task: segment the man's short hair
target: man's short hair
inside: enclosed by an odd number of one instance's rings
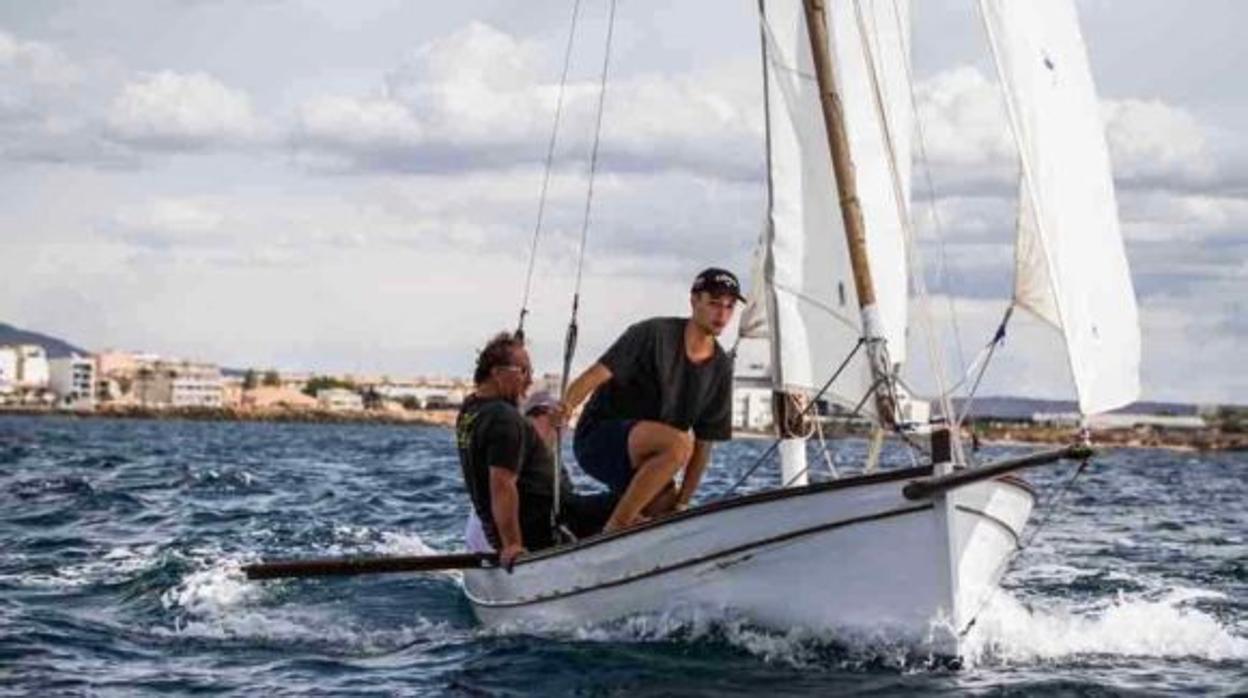
[[[491,338],[478,354],[474,374],[474,383],[479,385],[485,382],[489,377],[493,368],[512,365],[513,359],[512,353],[515,349],[524,347],[524,340],[508,332],[502,332]]]

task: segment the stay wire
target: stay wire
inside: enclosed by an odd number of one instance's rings
[[[823,395],[848,366],[853,358],[867,341],[861,337],[852,350],[845,358],[837,369],[810,401],[806,405],[798,415],[796,419],[801,419],[807,415]],[[733,484],[719,499],[725,499],[733,495],[738,488],[755,472],[760,465],[768,460],[778,449],[783,439],[776,438],[768,449],[755,460],[742,476],[737,479]]]
[[[608,18],[606,39],[601,73],[593,142],[589,166],[587,191],[579,245],[575,284],[569,323],[565,334],[564,353],[561,370],[559,396],[562,401],[566,393],[579,334],[578,317],[580,296],[591,214],[601,135],[616,10],[617,0],[611,0]],[[556,517],[560,507],[560,481],[562,473],[562,454],[563,430],[561,426],[556,432],[556,441],[553,460],[554,474],[554,493],[551,525],[557,536],[559,533]]]
[[[1072,475],[1058,491],[1054,493],[1042,507],[1045,511],[1044,517],[1015,550],[1002,561],[994,571],[993,578],[998,578],[1004,569],[1020,554],[1029,547],[1050,522],[1055,511],[1068,491],[1079,477],[1084,473],[1091,461],[1091,458],[1085,458],[1079,464]],[[986,592],[965,626],[958,634],[960,638],[966,636],[975,624],[979,616],[1000,590],[999,584]]]
[[[556,107],[545,159],[544,173],[539,198],[538,207],[531,245],[521,307],[515,336],[520,339],[524,339],[524,326],[527,315],[540,236],[548,193],[548,188],[552,170],[554,154],[561,119],[566,83],[569,72],[579,12],[580,0],[574,0],[571,21],[564,56],[563,66],[557,94]]]

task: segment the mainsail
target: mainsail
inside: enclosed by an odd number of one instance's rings
[[[777,389],[808,394],[819,389],[864,334],[836,188],[801,0],[768,0],[760,3],[762,12],[768,139],[769,216],[760,245],[763,283],[743,315],[742,336],[771,336],[773,378]],[[909,9],[905,0],[863,0],[856,9],[853,2],[831,3],[828,22],[850,146],[853,155],[882,332],[893,363],[904,361],[906,348],[907,273],[904,232],[909,196],[911,108],[908,84]],[[864,351],[825,395],[851,407],[860,403],[872,386],[872,374]],[[882,104],[886,121],[882,123],[876,101]],[[893,185],[900,184],[901,202]],[[863,410],[875,407],[868,399]]]
[[[1081,411],[1086,414],[1103,412],[1136,400],[1139,393],[1140,340],[1137,308],[1120,230],[1107,146],[1092,78],[1073,0],[981,0],[981,7],[1005,92],[1011,124],[1018,142],[1022,170],[1016,258],[1014,301],[1059,330],[1064,335]]]

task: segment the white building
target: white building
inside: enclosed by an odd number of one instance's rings
[[[56,395],[60,404],[77,409],[93,409],[95,402],[95,359],[74,354],[68,357],[56,358],[48,360],[49,374],[49,387]]]
[[[133,391],[139,403],[146,406],[169,407],[221,407],[223,403],[223,382],[219,367],[211,364],[196,363],[187,361],[177,362],[159,361],[139,368],[135,375]]]
[[[17,380],[16,384],[18,388],[33,389],[47,388],[49,379],[48,364],[46,353],[42,346],[32,344],[16,345],[17,361]]]
[[[317,391],[317,400],[322,408],[334,411],[360,411],[364,409],[363,400],[360,394],[354,391],[342,388],[325,388]]]
[[[733,391],[732,410],[732,428],[754,431],[766,431],[773,429],[774,419],[772,406],[771,389],[753,386],[738,385]]]
[[[463,389],[448,383],[387,382],[377,385],[374,389],[378,395],[391,400],[401,401],[407,398],[416,400],[422,409],[431,409],[451,407],[456,407],[462,404],[465,394]]]
[[[18,356],[16,347],[10,346],[0,346],[0,395],[6,395],[14,392],[17,384]]]

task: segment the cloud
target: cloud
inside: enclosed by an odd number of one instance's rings
[[[72,87],[80,82],[83,76],[81,69],[56,47],[42,42],[21,40],[0,29],[0,74],[5,78],[3,84],[12,89],[15,82],[28,88],[57,89]]]
[[[202,73],[180,74],[169,70],[144,76],[125,85],[113,101],[106,116],[107,133],[114,139],[138,147],[148,147],[164,150],[193,150],[225,145],[239,145],[255,142],[263,137],[265,128],[254,114],[249,97],[244,92],[231,88],[212,76]]]
[[[1206,130],[1192,114],[1180,108],[1169,105],[1158,99],[1105,100],[1102,108],[1116,176],[1128,180],[1143,180],[1156,183],[1190,180],[1207,181],[1213,172],[1214,165],[1207,146]]]
[[[559,95],[548,47],[475,21],[456,32],[423,45],[385,77],[382,96],[360,97],[332,95],[310,100],[299,110],[293,144],[307,161],[367,171],[431,172],[504,167],[541,161]],[[721,177],[758,178],[763,154],[759,87],[744,87],[734,65],[731,70],[675,77],[649,74],[612,78],[607,86],[600,165],[607,170],[683,169]],[[587,160],[599,95],[598,80],[590,78],[573,79],[564,86],[560,160]]]

